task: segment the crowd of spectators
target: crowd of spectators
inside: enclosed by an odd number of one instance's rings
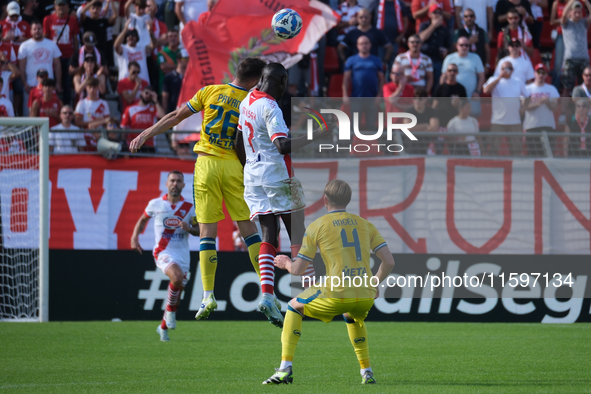
[[[406,0],[321,0],[333,8],[340,17],[336,26],[318,42],[313,52],[290,70],[287,96],[344,96],[344,105],[349,104],[349,98],[374,97],[375,105],[359,108],[368,120],[380,108],[414,113],[421,120],[412,131],[463,132],[483,129],[477,122],[484,114],[481,97],[491,97],[490,130],[515,133],[563,130],[572,133],[585,133],[587,123],[580,120],[579,104],[590,106],[591,72],[589,67],[588,30],[591,19],[591,3],[587,0],[454,0]],[[92,151],[101,136],[120,143],[124,150],[133,135],[83,132],[98,129],[140,129],[148,127],[165,114],[176,108],[188,59],[180,34],[185,24],[213,8],[217,0],[56,0],[52,1],[22,0],[2,5],[0,56],[0,116],[48,116],[51,128],[75,130],[80,127],[81,133],[57,133],[51,142],[54,152]],[[482,151],[474,139],[468,137],[446,151],[475,155]],[[187,144],[195,141],[169,141],[172,149],[182,156],[187,156]],[[521,149],[520,134],[507,142],[515,150]],[[440,153],[436,141],[427,150],[413,153]],[[144,153],[157,152],[153,141],[143,148]],[[572,97],[571,105],[559,105],[559,97]],[[562,116],[558,123],[554,115],[558,110]]]

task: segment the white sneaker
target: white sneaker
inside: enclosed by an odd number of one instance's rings
[[[176,327],[176,313],[171,311],[165,311],[164,318],[165,321],[168,328],[169,329],[175,329]]]
[[[160,336],[160,340],[163,341],[170,341],[170,339],[168,335],[168,330],[162,329],[160,325],[159,325],[157,329],[157,332]]]
[[[263,313],[270,323],[274,325],[279,328],[283,328],[284,319],[280,311],[275,303],[276,298],[270,294],[264,293],[260,301],[258,306],[258,310]]]
[[[202,320],[207,319],[211,312],[217,309],[217,303],[213,294],[211,294],[205,299],[203,299],[199,309],[195,316],[196,321],[197,320]]]

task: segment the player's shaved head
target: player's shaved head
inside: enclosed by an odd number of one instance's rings
[[[275,100],[279,100],[283,94],[287,85],[288,76],[287,71],[281,63],[269,63],[262,69],[261,86],[260,90],[272,96]]]
[[[351,199],[352,194],[352,190],[350,186],[347,182],[340,180],[334,179],[325,186],[324,193],[328,200],[329,204],[335,207],[343,208],[347,206]]]

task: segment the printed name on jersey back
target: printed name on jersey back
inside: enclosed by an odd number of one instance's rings
[[[217,102],[225,103],[237,109],[241,106],[240,105],[241,101],[223,94],[219,94]]]
[[[253,120],[256,120],[256,114],[248,109],[249,108],[243,107],[241,109],[241,113],[246,117]]]

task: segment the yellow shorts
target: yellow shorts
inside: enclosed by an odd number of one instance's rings
[[[243,167],[239,161],[224,159],[214,156],[199,156],[195,165],[193,195],[197,221],[201,223],[217,223],[225,218],[221,202],[224,202],[232,220],[237,221],[244,221],[249,220],[250,212],[244,200]]]
[[[304,304],[304,315],[328,323],[336,316],[347,313],[357,322],[363,323],[374,303],[374,298],[321,298],[322,290],[317,287],[310,287],[298,295],[297,302]]]

